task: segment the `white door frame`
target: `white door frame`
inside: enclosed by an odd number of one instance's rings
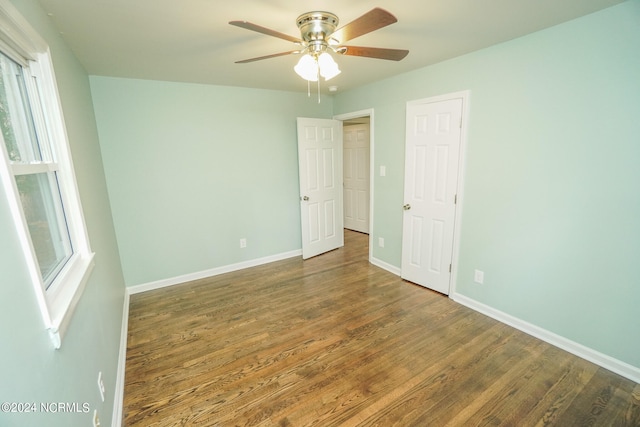
[[[457,187],[456,191],[457,199],[454,221],[452,264],[450,283],[449,297],[456,293],[459,259],[462,210],[464,203],[464,173],[466,169],[466,152],[468,132],[470,95],[470,90],[461,91],[407,102],[407,106],[438,102],[461,98],[462,100],[462,116],[459,159]]]
[[[374,152],[375,145],[374,142],[374,109],[367,109],[348,113],[341,114],[333,116],[333,119],[343,121],[356,118],[367,117],[370,119],[369,126],[369,239],[368,243],[369,251],[368,257],[370,263],[373,257],[373,241],[374,217],[373,213],[374,199],[374,166],[373,162],[375,157]]]

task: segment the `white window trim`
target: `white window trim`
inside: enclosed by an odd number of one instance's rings
[[[28,68],[38,79],[48,133],[56,146],[55,160],[60,166],[57,171],[62,177],[59,182],[72,242],[74,247],[74,253],[46,292],[37,260],[13,175],[20,172],[20,165],[11,165],[1,133],[0,144],[4,154],[0,163],[0,176],[9,200],[9,204],[16,227],[45,327],[49,332],[54,348],[60,348],[62,340],[94,265],[94,254],[91,249],[86,228],[65,127],[48,45],[21,15],[13,5],[6,0],[0,0],[0,48],[5,54],[28,61]]]

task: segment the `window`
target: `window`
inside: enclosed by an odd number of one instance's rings
[[[49,331],[55,347],[59,348],[65,330],[93,266],[93,257],[86,233],[54,77],[47,45],[6,0],[0,0],[0,173],[18,233],[45,325]]]

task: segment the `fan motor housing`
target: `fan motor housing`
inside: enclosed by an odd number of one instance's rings
[[[301,37],[305,42],[310,43],[321,41],[321,42],[326,43],[328,38],[336,29],[339,22],[338,17],[334,14],[327,12],[317,11],[315,12],[309,12],[299,16],[296,21],[301,33]]]

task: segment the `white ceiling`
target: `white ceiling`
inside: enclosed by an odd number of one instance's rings
[[[297,76],[292,69],[299,56],[291,55],[237,65],[233,61],[297,49],[295,45],[284,40],[229,25],[231,20],[245,20],[292,36],[300,37],[295,21],[301,13],[318,10],[328,11],[338,15],[342,26],[375,7],[386,9],[398,18],[397,23],[357,38],[346,44],[411,50],[409,55],[400,62],[334,55],[343,73],[322,86],[336,85],[341,91],[397,74],[426,66],[570,20],[619,3],[624,0],[380,0],[376,2],[361,0],[313,0],[305,2],[290,0],[39,0],[70,47],[90,75],[95,75],[261,88],[307,92],[306,82]]]

